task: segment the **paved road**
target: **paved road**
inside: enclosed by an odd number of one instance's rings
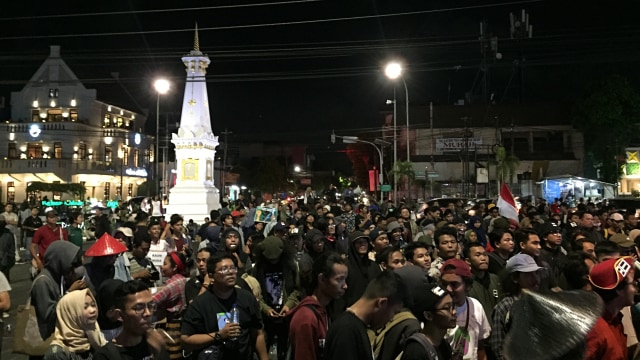
[[[10,294],[11,302],[10,318],[4,318],[4,335],[2,339],[2,350],[0,359],[5,360],[28,360],[27,356],[15,354],[12,353],[13,343],[12,336],[14,334],[7,331],[7,325],[14,326],[16,310],[20,304],[25,304],[29,296],[31,281],[29,270],[30,265],[24,264],[16,264],[11,270],[10,274],[12,290]],[[84,249],[86,250],[94,242],[92,241],[85,244]]]

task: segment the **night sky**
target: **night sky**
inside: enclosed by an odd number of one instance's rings
[[[402,59],[407,66],[406,80],[412,105],[447,104],[471,94],[477,101],[481,91],[476,79],[481,58],[479,40],[479,21],[487,20],[489,32],[498,37],[498,51],[503,55],[501,60],[489,59],[491,78],[489,92],[499,104],[519,101],[517,88],[504,91],[511,76],[514,62],[522,51],[526,59],[524,102],[555,101],[570,102],[581,96],[590,81],[615,72],[626,76],[637,86],[640,78],[637,67],[640,57],[640,24],[637,20],[638,1],[594,2],[523,1],[438,1],[416,0],[373,1],[332,1],[310,0],[273,2],[243,1],[55,1],[3,1],[0,10],[0,94],[9,102],[10,92],[19,90],[48,55],[50,45],[61,45],[63,58],[85,85],[98,90],[98,99],[139,111],[149,110],[150,119],[154,118],[156,95],[151,86],[154,77],[167,76],[173,83],[173,91],[161,101],[161,112],[169,115],[172,123],[179,121],[184,88],[185,71],[180,57],[192,49],[194,24],[198,22],[201,51],[209,55],[212,63],[208,70],[208,85],[214,134],[229,128],[238,141],[256,136],[272,139],[305,139],[311,135],[320,143],[327,143],[331,128],[340,129],[343,134],[364,134],[378,129],[382,121],[382,112],[390,110],[384,101],[393,97],[393,86],[380,70],[392,58]],[[526,8],[533,26],[533,38],[520,44],[509,37],[509,12],[519,13]],[[399,87],[398,103],[403,101],[404,90]],[[152,120],[146,130],[155,131]]]

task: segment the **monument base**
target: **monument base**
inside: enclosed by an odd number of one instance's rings
[[[202,185],[189,186],[181,185],[173,187],[170,191],[168,204],[163,207],[166,209],[165,218],[167,222],[172,214],[178,214],[184,217],[184,225],[186,226],[190,218],[199,224],[203,223],[205,217],[210,217],[210,210],[217,210],[221,208],[219,199],[220,197],[219,191],[215,186],[210,187]]]

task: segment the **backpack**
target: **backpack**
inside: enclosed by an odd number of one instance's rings
[[[287,348],[287,350],[285,360],[295,360],[294,357],[293,347],[291,341],[290,336],[289,338]],[[319,327],[320,321],[320,315],[316,310],[314,305],[312,304],[303,305],[311,310],[316,317],[317,323]],[[287,330],[289,327],[289,323],[292,317],[288,317]],[[325,349],[321,349],[320,356],[322,359],[323,355],[323,350]],[[312,360],[314,359],[309,359]]]
[[[404,350],[407,344],[411,341],[416,341],[422,345],[426,350],[428,355],[427,359],[432,360],[438,360],[437,352],[436,349],[426,337],[426,336],[421,333],[414,333],[406,340],[403,347],[403,351],[397,356],[395,360],[401,360],[403,356]]]
[[[396,326],[408,320],[414,319],[415,321],[416,317],[409,311],[404,311],[397,313],[391,321],[385,325],[383,329],[378,333],[372,330],[368,330],[368,335],[373,351],[374,355],[374,359],[378,359],[380,355],[386,334],[392,329]]]

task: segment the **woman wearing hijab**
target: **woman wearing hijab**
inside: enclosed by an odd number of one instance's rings
[[[487,247],[488,238],[486,232],[482,227],[482,219],[478,216],[471,216],[467,224],[468,230],[472,230],[476,233],[477,237],[477,242],[479,242],[483,247]]]
[[[57,322],[55,328],[55,337],[46,353],[45,352],[44,360],[89,360],[93,358],[94,351],[105,345],[106,341],[102,335],[98,323],[97,325],[98,312],[96,301],[89,288],[70,292],[61,298],[57,306]]]

